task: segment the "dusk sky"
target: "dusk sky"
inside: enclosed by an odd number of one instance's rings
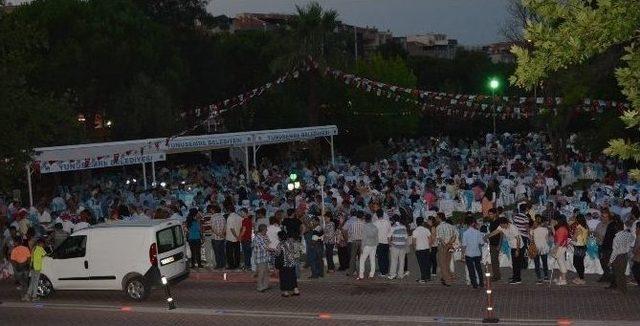
[[[374,26],[381,30],[391,30],[395,36],[403,36],[430,32],[445,33],[451,38],[457,39],[461,45],[481,45],[503,40],[499,30],[506,18],[506,3],[513,0],[316,0],[325,8],[332,8],[338,11],[340,20],[346,23],[361,26]],[[225,14],[234,17],[237,13],[248,12],[273,13],[291,13],[295,11],[295,4],[303,5],[308,3],[312,0],[210,0],[209,9],[215,15]],[[26,2],[30,0],[10,0],[7,2],[20,3]]]
[[[477,45],[501,41],[502,37],[499,32],[500,27],[506,18],[505,4],[510,0],[317,0],[325,8],[332,8],[338,11],[341,20],[346,23],[361,26],[374,26],[382,30],[391,30],[395,35],[400,36],[432,32],[444,33],[457,40],[464,45]],[[209,6],[215,15],[224,14],[231,16],[243,12],[281,13],[294,12],[296,4],[303,5],[312,0],[211,0]]]

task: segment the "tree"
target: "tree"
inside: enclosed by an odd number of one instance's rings
[[[296,6],[296,14],[293,19],[292,23],[294,39],[298,45],[290,55],[284,55],[288,60],[288,67],[295,66],[311,58],[321,63],[326,63],[326,59],[331,55],[333,47],[331,41],[334,36],[334,31],[338,25],[338,13],[334,10],[324,10],[318,3],[314,1],[303,7]],[[317,125],[319,119],[318,78],[317,71],[313,71],[307,75],[308,81],[308,123],[311,125]]]
[[[314,1],[303,7],[296,5],[296,14],[292,22],[293,30],[297,38],[301,41],[300,54],[304,57],[310,56],[317,59],[325,58],[325,54],[328,50],[327,45],[329,44],[328,40],[333,34],[338,25],[338,13],[334,10],[324,10],[318,2]]]
[[[550,77],[552,73],[564,70],[572,66],[581,64],[593,57],[606,52],[619,45],[625,46],[626,53],[621,60],[624,66],[617,69],[616,74],[622,92],[630,102],[632,108],[625,112],[622,118],[628,128],[640,128],[640,50],[636,42],[640,32],[640,2],[633,0],[621,0],[617,1],[605,0],[571,0],[561,1],[539,0],[523,0],[524,5],[538,16],[539,21],[529,23],[524,36],[531,40],[534,47],[532,51],[517,46],[512,49],[517,58],[517,70],[510,80],[516,85],[530,89],[541,81]],[[609,148],[604,152],[624,159],[632,159],[640,162],[640,143],[615,139],[610,141]],[[640,178],[640,170],[635,169],[631,173],[633,177]]]
[[[419,111],[414,103],[407,103],[403,100],[396,101],[395,97],[379,97],[373,91],[369,93],[357,89],[348,91],[347,106],[343,111],[346,116],[342,120],[348,122],[347,126],[341,128],[354,131],[353,137],[363,139],[369,144],[379,140],[384,140],[397,135],[414,135],[418,131]],[[360,60],[356,66],[355,75],[407,88],[415,88],[417,79],[404,60],[399,57],[385,59],[381,54],[374,54],[370,59]]]
[[[21,20],[13,18],[20,9],[10,15],[0,15],[0,118],[0,130],[4,130],[0,135],[0,192],[7,192],[21,185],[19,176],[24,176],[25,165],[31,162],[32,148],[42,146],[67,144],[81,139],[81,132],[69,105],[69,98],[64,96],[59,97],[49,92],[33,88],[29,83],[29,75],[34,73],[41,62],[37,57],[32,57],[31,54],[45,52],[48,46],[46,35],[40,30]]]
[[[524,36],[524,32],[527,26],[530,22],[534,22],[538,20],[537,16],[528,8],[525,5],[522,0],[508,0],[506,4],[507,19],[500,28],[500,32],[507,41],[522,46],[528,46],[527,40]]]

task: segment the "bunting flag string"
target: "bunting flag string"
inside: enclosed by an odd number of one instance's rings
[[[328,67],[323,70],[323,74],[342,82],[346,85],[381,97],[385,97],[398,102],[403,100],[408,103],[413,102],[417,104],[422,103],[422,111],[431,110],[449,115],[456,114],[457,117],[468,118],[473,118],[478,115],[488,117],[494,114],[501,119],[526,119],[550,111],[557,115],[557,106],[563,102],[561,97],[495,97],[479,95],[450,94],[442,92],[436,92],[407,88],[371,80]],[[573,108],[573,113],[599,113],[613,109],[620,113],[628,109],[630,104],[615,101],[593,100],[587,98],[583,100],[583,104]]]
[[[403,87],[369,79],[328,67],[319,70],[319,63],[309,58],[306,62],[273,80],[253,89],[209,105],[197,107],[180,113],[181,120],[190,117],[195,118],[196,123],[191,127],[165,139],[163,145],[161,141],[153,141],[139,148],[128,150],[122,153],[115,153],[97,158],[98,161],[109,158],[116,163],[123,157],[138,156],[143,156],[146,148],[148,152],[159,152],[161,146],[168,146],[171,140],[194,132],[212,120],[219,119],[222,114],[246,105],[251,100],[264,94],[270,89],[300,77],[301,73],[309,72],[313,69],[320,71],[321,75],[333,78],[352,88],[356,89],[398,102],[413,104],[419,107],[419,111],[377,112],[351,112],[355,116],[403,116],[421,113],[428,114],[442,114],[464,119],[489,118],[494,115],[500,120],[515,119],[528,119],[551,111],[558,115],[558,105],[562,103],[562,97],[493,97],[485,95],[452,94],[444,92],[427,91]],[[572,109],[572,114],[595,114],[614,109],[618,114],[630,109],[629,103],[603,100],[593,100],[586,97],[581,104]],[[90,158],[70,162],[87,166],[93,164]],[[50,160],[49,165],[57,162]]]

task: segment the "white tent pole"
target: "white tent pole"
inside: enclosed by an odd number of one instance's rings
[[[32,185],[31,172],[31,168],[29,164],[26,164],[27,179],[28,187],[29,199],[30,207],[34,206],[33,205],[33,194]]]
[[[144,189],[146,190],[147,189],[147,185],[146,168],[146,164],[144,163],[142,163],[143,182]]]
[[[248,146],[246,146],[244,147],[245,161],[245,171],[247,179],[247,183],[249,179],[249,163],[248,150]]]
[[[334,138],[332,134],[330,138],[331,139],[330,143],[331,147],[331,159],[332,165],[335,165],[335,161],[334,144]]]
[[[257,159],[256,157],[257,151],[256,144],[254,140],[253,147],[253,166],[257,168],[257,162],[256,164]]]
[[[151,162],[152,174],[152,184],[154,187],[157,186],[156,179],[155,165],[155,161],[152,160]]]

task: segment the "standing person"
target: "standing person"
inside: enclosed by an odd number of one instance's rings
[[[500,263],[499,258],[501,247],[502,238],[502,234],[499,233],[489,238],[490,257],[492,273],[491,280],[493,282],[499,281],[501,278]],[[489,223],[489,233],[495,232],[500,225],[497,214],[495,209],[490,209],[488,213]]]
[[[362,254],[362,238],[364,222],[363,223],[364,213],[361,211],[357,211],[355,220],[350,223],[345,224],[347,230],[349,246],[350,258],[349,267],[347,271],[347,276],[353,276],[357,268],[358,259]]]
[[[240,238],[244,263],[243,269],[246,271],[251,270],[251,258],[252,250],[251,245],[253,229],[253,225],[251,216],[246,208],[241,209],[242,218],[241,223]]]
[[[279,270],[279,276],[280,288],[283,297],[289,297],[292,295],[301,295],[298,287],[295,268],[296,268],[297,263],[295,251],[296,251],[294,241],[287,233],[282,231],[278,233],[279,243],[276,253],[276,266]]]
[[[321,226],[319,223],[318,219],[314,217],[309,223],[310,227],[312,227],[311,236],[309,243],[309,247],[307,250],[309,254],[309,264],[311,269],[311,273],[310,279],[316,279],[314,278],[324,277],[323,247],[323,238],[324,234]]]
[[[603,274],[597,282],[610,282],[613,278],[611,272],[609,263],[612,249],[613,242],[616,232],[616,227],[614,223],[614,219],[608,211],[603,211],[601,224],[607,224],[602,239],[602,243],[600,247],[600,258],[601,266],[603,270]],[[600,225],[596,228],[596,232],[602,232],[602,228],[598,229]]]
[[[27,299],[31,299],[33,301],[37,301],[38,299],[37,291],[40,274],[42,267],[43,257],[46,256],[46,252],[44,249],[44,238],[38,238],[34,247],[31,254],[32,272],[28,290],[27,293]]]
[[[431,269],[430,273],[432,277],[436,277],[437,275],[438,259],[437,261],[438,256],[438,252],[436,240],[436,234],[437,234],[436,230],[438,224],[434,216],[430,216],[427,221],[429,232],[430,230],[431,236],[429,258]]]
[[[186,223],[188,231],[188,240],[190,248],[191,254],[191,268],[196,268],[196,263],[198,268],[202,268],[201,252],[202,232],[200,219],[198,209],[191,209],[186,219]]]
[[[267,228],[266,234],[269,240],[269,249],[274,253],[279,243],[279,239],[277,234],[281,231],[282,231],[280,225],[279,220],[275,216],[271,216],[269,219],[269,225]]]
[[[314,255],[311,251],[312,248],[311,243],[311,239],[313,235],[313,230],[316,225],[314,222],[314,217],[308,214],[303,215],[302,222],[302,231],[306,253],[303,268],[307,268],[310,267],[310,263],[311,259],[315,259]]]
[[[388,244],[389,235],[391,232],[391,225],[387,217],[385,217],[382,209],[378,209],[376,212],[378,219],[374,224],[377,228],[378,232],[378,243],[376,251],[377,262],[378,270],[379,268],[380,277],[386,277],[389,271],[389,242]]]
[[[213,214],[211,219],[212,242],[215,259],[215,269],[223,269],[225,266],[225,237],[226,223],[225,218],[221,211],[220,207],[217,205],[213,205],[212,210]]]
[[[495,209],[496,193],[495,189],[494,188],[494,181],[491,181],[485,191],[481,200],[481,204],[483,216],[487,216],[490,209]]]
[[[536,255],[533,257],[528,257],[534,260],[535,270],[537,278],[537,284],[542,284],[543,281],[549,281],[548,257],[549,249],[549,235],[550,235],[548,227],[541,222],[541,216],[537,216],[532,222],[531,235],[531,239],[536,248]]]
[[[203,215],[202,220],[202,231],[204,238],[203,244],[205,253],[206,265],[208,267],[214,267],[214,255],[213,248],[212,227],[213,205],[208,205],[206,209],[206,214]]]
[[[259,224],[257,233],[253,239],[252,254],[256,265],[257,283],[257,292],[264,292],[269,289],[269,263],[270,259],[269,250],[269,240],[267,236],[267,226],[264,224]]]
[[[266,210],[265,208],[261,208],[256,210],[256,218],[255,225],[256,229],[260,224],[264,224],[266,226],[270,225],[270,222],[268,218],[266,218]]]
[[[301,252],[302,245],[302,241],[301,232],[304,231],[302,225],[302,221],[298,217],[295,209],[288,209],[286,217],[283,220],[281,224],[282,228],[292,240],[296,246],[296,254]],[[296,276],[300,278],[300,265],[296,263]]]
[[[340,228],[337,229],[336,234],[336,244],[338,253],[339,265],[338,271],[346,271],[349,267],[349,248],[348,237],[347,233],[344,229],[346,222],[342,217]]]
[[[636,236],[634,245],[631,254],[631,258],[632,262],[631,271],[636,282],[640,287],[640,221],[635,221],[635,236]]]
[[[438,212],[436,216],[438,223],[436,230],[436,238],[438,249],[438,264],[440,267],[440,281],[445,286],[449,286],[453,281],[453,276],[450,268],[452,256],[453,246],[457,238],[458,232],[456,227],[448,223],[443,212]]]
[[[378,244],[378,228],[372,222],[372,216],[369,214],[365,214],[365,223],[363,227],[362,253],[359,262],[359,269],[358,280],[364,279],[365,264],[368,257],[369,259],[370,267],[369,278],[373,278],[375,275],[376,264],[375,263],[375,256]]]
[[[404,276],[404,268],[407,244],[408,240],[408,235],[406,226],[402,223],[403,221],[399,215],[394,215],[393,220],[394,223],[392,227],[389,243],[390,243],[390,251],[391,265],[388,277],[390,279],[395,279],[396,275],[401,280]]]
[[[232,270],[240,268],[240,233],[242,225],[242,218],[235,212],[235,208],[232,200],[229,197],[225,202],[225,209],[228,215],[226,223],[226,233],[225,237],[226,243],[226,255],[228,268]]]
[[[523,267],[525,269],[528,264],[528,260],[525,254],[528,249],[528,245],[530,241],[529,236],[530,232],[530,222],[531,218],[527,213],[530,208],[527,203],[523,203],[519,205],[519,212],[513,215],[512,219],[512,223],[518,230],[522,239]]]
[[[54,226],[54,230],[51,237],[53,248],[54,249],[64,242],[69,235],[69,233],[68,233],[63,230],[63,226],[62,223],[55,223]]]
[[[610,285],[607,289],[616,289],[622,293],[626,293],[627,282],[625,272],[626,272],[629,248],[632,246],[634,240],[630,230],[624,228],[624,224],[616,214],[612,222],[614,228],[616,232],[612,245],[612,251],[610,256],[609,263],[612,269],[613,275]]]
[[[573,260],[573,264],[576,270],[578,277],[573,279],[572,282],[577,285],[582,285],[586,283],[584,276],[585,268],[584,261],[586,254],[586,248],[589,232],[588,226],[585,218],[582,214],[578,214],[575,221],[576,227],[574,233],[574,239],[572,239],[573,249],[574,247]]]
[[[483,234],[477,229],[477,224],[475,220],[472,216],[467,216],[464,223],[468,225],[467,230],[463,233],[462,240],[462,245],[465,258],[465,262],[468,270],[470,280],[473,287],[475,289],[484,287],[484,280],[481,265],[482,252],[481,248],[484,244]]]
[[[568,243],[568,239],[569,235],[568,226],[566,220],[563,216],[560,216],[557,221],[557,223],[554,228],[554,248],[553,255],[556,259],[560,273],[559,277],[554,281],[558,285],[567,285],[566,279],[567,267],[566,255],[566,251]]]
[[[521,274],[524,252],[522,251],[523,245],[522,239],[520,235],[520,231],[505,217],[499,219],[500,226],[494,231],[487,236],[490,238],[500,233],[505,237],[511,249],[512,271],[512,277],[509,284],[521,284]]]
[[[336,241],[336,229],[335,224],[332,219],[332,212],[326,212],[324,217],[325,221],[324,229],[323,230],[324,234],[323,238],[324,242],[325,257],[327,262],[327,272],[330,273],[335,272],[335,265],[333,257],[334,255],[334,248]]]
[[[415,246],[415,253],[420,270],[420,278],[416,280],[419,283],[424,284],[431,279],[430,253],[431,233],[424,225],[424,220],[421,216],[415,219],[417,227],[413,230],[411,237]]]
[[[27,296],[28,286],[29,262],[30,262],[31,254],[29,249],[26,244],[26,242],[19,238],[21,237],[14,238],[14,244],[15,244],[10,253],[10,261],[12,264],[14,272],[14,276],[16,280],[21,288],[22,295],[21,298],[22,301],[29,301],[30,298]]]

